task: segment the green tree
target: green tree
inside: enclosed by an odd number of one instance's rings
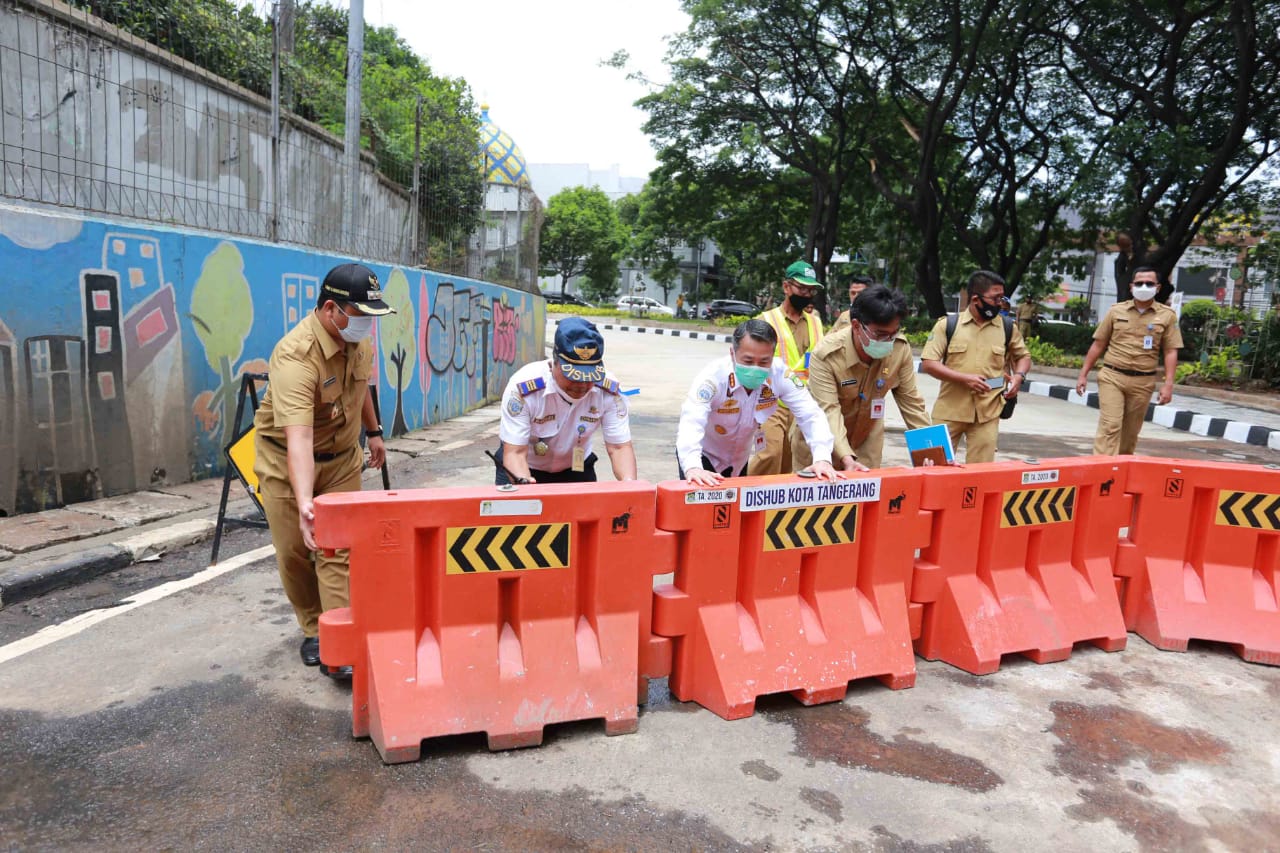
[[[202,345],[207,363],[219,375],[220,385],[214,395],[214,404],[221,403],[222,444],[227,445],[235,436],[235,408],[238,390],[234,377],[234,367],[242,355],[244,343],[253,326],[253,298],[244,271],[243,257],[234,243],[224,241],[219,244],[203,263],[200,274],[192,290],[189,318]]]
[[[404,416],[403,391],[410,386],[417,357],[416,318],[408,281],[403,270],[396,268],[391,271],[383,289],[384,299],[396,312],[379,320],[379,342],[383,358],[384,371],[396,393],[395,408],[391,431],[393,436],[401,436],[410,430]]]
[[[604,270],[611,264],[616,278],[617,262],[626,243],[626,233],[608,196],[600,188],[579,186],[566,189],[552,197],[548,203],[540,240],[540,262],[544,275],[558,275],[561,279],[561,293],[565,292],[569,279],[590,271],[593,284],[603,284]]]
[[[1256,212],[1269,183],[1254,179],[1280,148],[1280,5],[1262,0],[1171,0],[1156,7],[1137,7],[1114,0],[1075,0],[1063,4],[1060,18],[1044,20],[1045,26],[1059,33],[1073,95],[1088,102],[1097,124],[1116,128],[1106,152],[1106,182],[1085,211],[1096,226],[1116,229],[1133,239],[1134,265],[1149,264],[1167,276],[1193,240],[1215,239],[1229,212]]]

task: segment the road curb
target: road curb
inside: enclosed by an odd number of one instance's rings
[[[7,572],[0,582],[0,609],[31,598],[56,588],[91,579],[98,576],[127,567],[134,562],[133,554],[127,549],[114,543],[74,553],[39,561]]]
[[[1145,420],[1167,428],[1252,446],[1280,450],[1280,430],[1268,426],[1218,417],[1179,407],[1149,404]],[[1098,393],[1091,392],[1083,396],[1076,393],[1074,387],[1036,380],[1032,380],[1028,385],[1028,393],[1098,409]],[[601,329],[652,334],[658,336],[718,341],[731,344],[731,335],[655,327],[611,324],[597,324]]]
[[[0,609],[32,598],[54,589],[80,583],[129,566],[172,550],[200,543],[212,537],[216,524],[214,519],[198,518],[128,537],[118,541],[54,557],[39,559],[25,565],[9,567],[0,575]],[[244,513],[228,513],[229,517],[257,514],[246,505]]]
[[[1276,450],[1280,450],[1280,430],[1248,422],[1218,417],[1171,405],[1159,406],[1149,402],[1145,420],[1172,429],[1209,437],[1219,438],[1236,443]],[[1099,409],[1098,395],[1095,391],[1080,396],[1074,387],[1037,380],[1033,380],[1028,384],[1027,393]]]

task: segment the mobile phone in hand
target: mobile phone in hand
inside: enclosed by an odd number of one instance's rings
[[[1002,389],[1005,384],[1004,376],[999,376],[997,377],[987,378],[985,381],[989,388],[996,390]]]

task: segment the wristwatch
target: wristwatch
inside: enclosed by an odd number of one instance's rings
[[[1015,371],[1015,375],[1021,376],[1025,381],[1027,378],[1027,373],[1025,372],[1019,371]]]
[[[383,437],[383,430],[380,428],[372,430],[366,430],[365,434],[366,438]]]

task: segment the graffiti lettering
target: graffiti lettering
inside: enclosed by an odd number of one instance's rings
[[[474,378],[483,357],[483,331],[485,300],[484,294],[467,289],[455,289],[453,283],[441,283],[436,290],[432,303],[432,312],[427,324],[425,350],[433,373],[442,374],[453,370]]]
[[[496,362],[506,364],[514,363],[517,351],[517,342],[520,325],[513,307],[509,307],[498,299],[492,301],[493,333],[493,357]]]

